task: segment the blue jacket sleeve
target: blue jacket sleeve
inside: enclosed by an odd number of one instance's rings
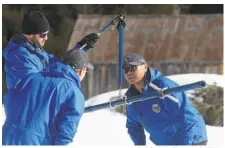
[[[53,137],[53,145],[66,145],[72,142],[76,132],[77,132],[77,128],[82,115],[84,111],[84,98],[82,94],[78,88],[74,89],[71,89],[67,91],[71,94],[67,95],[66,96],[66,100],[62,105],[60,109],[60,110],[57,123],[56,124],[56,131]],[[63,92],[62,95],[59,97],[65,97],[65,95]]]
[[[31,73],[35,73],[40,71],[38,68],[38,66],[29,56],[26,52],[22,52],[20,53],[16,52],[15,54],[16,49],[11,52],[13,53],[10,53],[8,58],[7,59],[5,64],[6,80],[8,89],[11,88],[15,87],[20,81]]]
[[[128,129],[128,134],[129,134],[132,141],[133,141],[135,145],[146,145],[146,137],[144,132],[144,128],[141,125],[136,119],[133,114],[131,109],[127,106],[126,109],[127,117],[127,121],[126,126]]]

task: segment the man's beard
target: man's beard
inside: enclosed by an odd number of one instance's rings
[[[36,47],[41,48],[44,46],[44,43],[42,44],[35,39],[34,38],[33,42]]]

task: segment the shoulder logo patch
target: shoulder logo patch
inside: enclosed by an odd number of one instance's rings
[[[157,113],[159,113],[161,109],[160,108],[158,104],[153,104],[152,106],[152,110]]]

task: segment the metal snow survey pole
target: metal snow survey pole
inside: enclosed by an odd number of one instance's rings
[[[154,91],[156,92],[148,93],[137,96],[126,98],[126,96],[123,97],[123,99],[115,100],[116,101],[111,101],[104,103],[92,106],[85,107],[85,113],[94,111],[107,108],[110,107],[115,107],[121,105],[128,104],[136,102],[145,100],[154,98],[159,96],[161,95],[157,92],[159,91]],[[199,81],[197,82],[188,84],[167,89],[162,91],[163,96],[164,95],[168,95],[172,93],[174,93],[186,91],[198,88],[201,88],[205,86],[206,84],[206,82],[204,81]]]

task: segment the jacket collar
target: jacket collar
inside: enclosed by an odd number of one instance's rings
[[[159,71],[152,68],[148,68],[144,76],[144,80],[145,82],[144,87],[142,92],[146,92],[148,89],[149,83],[151,83],[156,80],[162,75]],[[131,84],[130,88],[131,90],[132,95],[136,95],[140,94],[137,89],[136,89],[134,85]]]
[[[48,67],[50,68],[47,68],[43,71],[47,71],[51,73],[56,76],[62,77],[74,82],[77,83],[78,87],[80,88],[81,86],[80,79],[76,72],[68,65],[64,64],[60,62],[56,62],[52,64]]]
[[[43,49],[38,47],[34,44],[30,44],[28,41],[23,35],[19,34],[14,34],[11,39],[11,41],[12,41],[17,44],[24,47],[29,49],[33,51],[39,50],[43,50]]]
[[[161,72],[157,70],[152,68],[148,68],[148,69],[145,74],[145,81],[147,84],[151,83],[157,79],[161,76],[162,76]]]

